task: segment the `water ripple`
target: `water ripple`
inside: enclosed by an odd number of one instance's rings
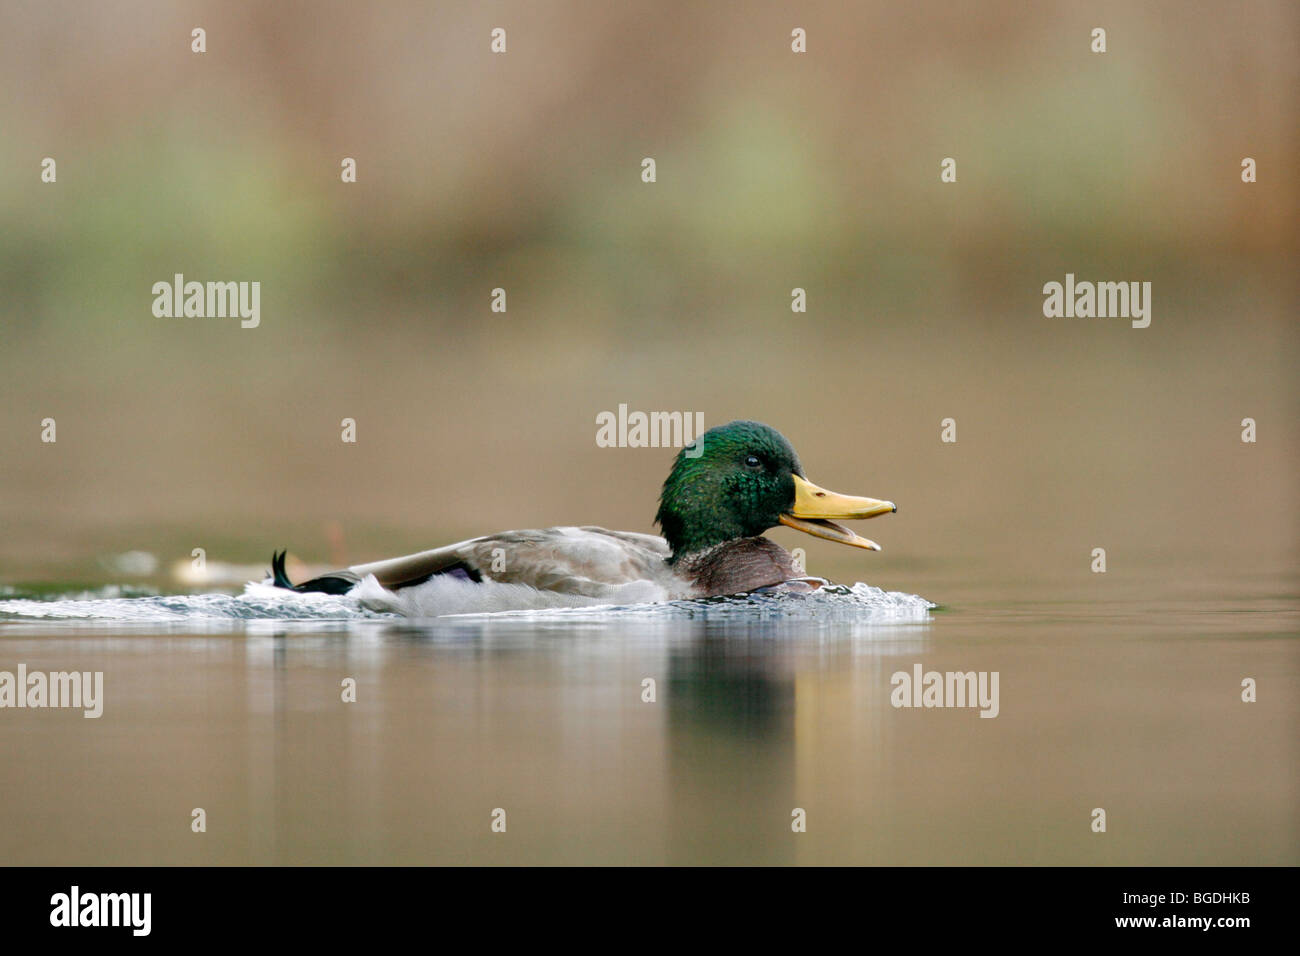
[[[278,620],[343,621],[400,619],[400,615],[369,610],[350,597],[318,594],[300,594],[255,587],[240,595],[217,594],[121,596],[124,589],[114,586],[93,592],[0,600],[0,621],[90,621],[142,623]],[[888,591],[859,582],[851,587],[831,585],[810,593],[761,593],[665,603],[561,608],[454,615],[445,620],[510,620],[591,623],[622,621],[706,621],[710,622],[797,621],[843,622],[924,620],[935,605],[918,595]]]

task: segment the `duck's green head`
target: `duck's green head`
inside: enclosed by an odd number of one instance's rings
[[[678,454],[671,472],[664,484],[656,520],[672,550],[671,562],[733,539],[754,537],[781,523],[825,539],[877,551],[881,547],[828,519],[868,518],[898,510],[891,502],[836,494],[807,482],[797,455],[785,437],[769,426],[753,421],[736,421],[710,429]]]

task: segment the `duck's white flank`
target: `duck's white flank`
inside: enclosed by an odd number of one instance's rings
[[[439,575],[422,584],[391,591],[381,586],[373,575],[368,575],[347,594],[369,610],[398,613],[410,617],[432,617],[493,612],[607,605],[622,605],[663,602],[671,597],[663,585],[643,580],[609,587],[598,596],[542,590],[527,585],[484,580],[477,583],[459,576]]]

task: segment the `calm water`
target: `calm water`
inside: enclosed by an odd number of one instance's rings
[[[340,599],[272,606],[225,597],[130,599],[106,592],[39,604],[0,601],[0,669],[103,671],[104,711],[97,721],[72,710],[0,710],[0,857],[10,864],[445,864],[449,863],[1292,864],[1300,863],[1296,722],[1300,689],[1300,605],[1293,575],[1262,570],[1120,581],[1101,576],[990,582],[969,567],[917,573],[915,590],[941,606],[863,589],[819,601],[416,622],[364,614]],[[891,675],[920,663],[925,671],[998,671],[999,714],[987,720],[973,710],[891,707]],[[207,833],[191,833],[191,810],[206,810]],[[1256,679],[1258,702],[1242,703],[1241,681]],[[1096,806],[1107,810],[1107,833],[1090,830]],[[356,703],[341,701],[341,681],[356,680]],[[806,833],[791,832],[793,809],[806,811]],[[491,832],[494,809],[505,810],[506,833]],[[655,702],[642,701],[645,679],[655,681]]]

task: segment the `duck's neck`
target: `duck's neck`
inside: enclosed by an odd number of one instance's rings
[[[689,582],[700,597],[735,594],[775,585],[800,576],[802,572],[795,569],[792,554],[767,538],[759,536],[733,539],[702,549],[674,555],[668,560],[675,574]]]
[[[748,536],[761,532],[762,528],[747,528],[737,522],[721,521],[715,518],[709,522],[683,521],[674,516],[661,514],[658,518],[665,538],[672,550],[667,562],[673,567],[687,559],[727,545],[738,540],[746,540]]]

